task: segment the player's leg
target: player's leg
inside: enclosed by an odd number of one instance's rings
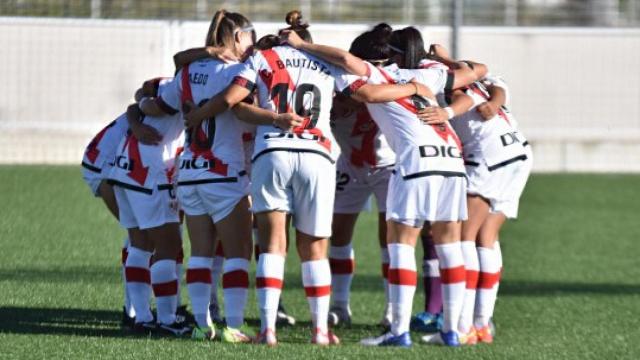
[[[222,275],[224,260],[224,252],[221,241],[218,239],[217,245],[213,257],[213,263],[211,271],[211,290],[209,308],[209,313],[211,318],[214,323],[219,324],[223,324],[223,319],[220,313],[220,309],[218,297],[218,284],[220,283]],[[257,260],[257,254],[256,256],[256,262]]]
[[[333,301],[330,309],[329,320],[330,324],[334,326],[339,324],[350,325],[351,319],[351,312],[349,304],[350,291],[355,265],[353,248],[351,243],[352,241],[353,231],[358,217],[358,213],[334,213],[332,224],[332,235],[330,239],[329,260],[331,271],[331,287],[333,294]]]
[[[439,268],[439,264],[432,235],[430,223],[425,222],[420,237],[423,248],[423,256],[422,271],[424,298],[424,311],[419,313],[412,318],[411,329],[422,332],[433,333],[439,331],[441,327],[442,315],[442,289]]]

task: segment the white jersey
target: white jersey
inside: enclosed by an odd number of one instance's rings
[[[368,109],[397,156],[396,170],[406,179],[432,175],[457,176],[465,176],[465,170],[462,158],[462,146],[456,134],[448,123],[438,126],[425,125],[416,116],[417,108],[435,104],[435,100],[413,97],[400,99],[393,102],[374,104],[366,104]],[[375,84],[398,83],[405,83],[413,79],[429,87],[434,94],[442,93],[451,81],[448,71],[441,69],[424,69],[410,70],[400,69],[394,65],[383,68],[378,68],[368,63],[370,73],[368,83]]]
[[[373,168],[380,168],[390,166],[395,163],[395,154],[364,105],[356,109],[350,108],[344,108],[335,102],[331,112],[331,126],[333,134],[340,147],[342,157],[349,161],[354,166],[360,168],[366,167]]]
[[[256,52],[247,62],[247,67],[236,80],[239,85],[254,84],[258,87],[258,98],[260,107],[280,113],[292,111],[305,118],[305,122],[290,133],[286,133],[274,126],[258,126],[253,160],[265,153],[279,150],[317,153],[334,162],[337,156],[335,141],[331,132],[329,121],[334,89],[342,92],[354,76],[346,74],[343,69],[339,68],[311,55],[288,46],[279,46],[271,49]]]
[[[205,119],[197,129],[187,131],[185,135],[185,143],[184,150],[179,159],[179,182],[220,178],[221,177],[232,177],[245,174],[245,158],[242,137],[244,127],[231,110],[227,110],[213,118]],[[182,103],[189,100],[198,105],[202,105],[210,99],[227,88],[235,77],[244,69],[246,65],[240,63],[228,64],[218,60],[210,59],[205,59],[193,63],[181,69],[165,91],[160,97],[159,102],[165,106],[167,111],[177,112],[182,107]]]
[[[110,168],[114,160],[118,145],[125,136],[129,128],[126,116],[126,113],[124,113],[110,123],[97,134],[92,139],[85,149],[82,161],[82,166],[88,170],[95,173],[101,173],[104,168]],[[109,174],[102,174],[106,177]]]
[[[131,189],[153,190],[156,185],[168,185],[171,181],[170,175],[172,171],[175,156],[183,142],[182,132],[183,126],[180,116],[175,114],[167,116],[156,117],[152,116],[144,116],[141,120],[143,124],[154,127],[162,138],[158,145],[146,145],[142,143],[130,132],[121,140],[116,153],[113,170],[109,177],[112,183]],[[161,95],[169,88],[170,80],[162,80],[159,85],[158,94]]]
[[[508,94],[508,89],[505,83],[497,78],[490,77],[474,83],[467,88],[466,94],[473,99],[474,104],[468,112],[454,118],[451,122],[456,132],[460,137],[464,147],[465,163],[472,166],[484,163],[491,170],[515,161],[526,159],[526,151],[524,147],[526,140],[518,130],[515,119],[504,105],[495,117],[486,121],[475,108],[491,98],[485,85],[493,84],[502,87]]]

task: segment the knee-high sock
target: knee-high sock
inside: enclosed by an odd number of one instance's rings
[[[350,243],[349,245],[340,247],[332,246],[330,247],[329,256],[329,262],[331,269],[331,286],[334,306],[344,309],[348,309],[349,307],[350,290],[355,266],[354,257],[354,252]]]
[[[177,280],[175,270],[176,264],[176,260],[165,260],[157,260],[151,267],[151,280],[154,293],[156,299],[158,322],[164,324],[171,324],[176,321],[175,313],[175,309],[177,305]]]
[[[223,286],[223,290],[225,309],[225,317],[227,325],[232,328],[238,328],[244,324],[244,313],[247,300],[249,281],[248,274],[249,260],[241,258],[228,258],[224,263]]]
[[[389,283],[389,289],[392,311],[392,319],[391,330],[394,335],[399,335],[405,332],[409,331],[413,299],[417,283],[417,277],[414,247],[406,244],[393,243],[388,245],[390,260],[389,275],[388,279]]]
[[[192,256],[189,260],[186,275],[187,286],[192,309],[194,316],[199,327],[210,327],[212,323],[209,313],[209,304],[211,296],[212,285],[211,274],[211,270],[213,259],[208,257],[200,257]]]
[[[215,304],[217,307],[219,303],[218,298],[218,285],[220,282],[223,270],[224,258],[224,253],[220,242],[217,247],[213,258],[213,262],[211,270],[212,290],[211,288],[210,304]]]
[[[443,302],[443,332],[456,331],[463,305],[466,285],[466,275],[463,256],[460,242],[456,242],[435,246],[440,266],[440,272],[442,284]]]
[[[463,334],[469,333],[473,324],[476,295],[476,288],[478,283],[479,263],[475,241],[471,240],[462,240],[461,245],[464,261],[466,277],[466,286],[462,311],[458,325],[458,331]]]
[[[176,260],[176,267],[175,269],[177,281],[177,290],[176,305],[177,307],[181,306],[181,287],[182,271],[183,267],[184,255],[183,247],[181,246],[178,256]]]
[[[331,289],[331,271],[328,259],[308,261],[302,263],[302,279],[310,309],[313,326],[321,332],[326,333],[328,329],[328,324],[327,322],[329,309]]]
[[[136,318],[136,322],[148,322],[153,320],[153,316],[150,310],[151,286],[151,280],[149,267],[149,263],[152,253],[129,245],[128,255],[125,266],[125,270],[126,284],[132,305],[135,310]]]
[[[127,285],[126,274],[126,263],[128,255],[128,248],[130,245],[128,237],[124,239],[123,246],[121,250],[121,273],[123,282],[124,294],[124,306],[126,314],[130,317],[135,317],[135,311],[132,305]]]
[[[390,299],[388,278],[389,266],[390,259],[389,254],[388,247],[384,247],[380,249],[381,251],[381,271],[383,283],[383,288],[385,295],[385,299],[386,303],[385,307],[386,311],[385,318],[391,319],[391,308]]]
[[[430,234],[423,234],[421,238],[423,246],[423,284],[425,299],[425,305],[424,310],[432,314],[436,314],[442,311],[442,286],[440,277],[438,257],[437,256],[432,238]]]
[[[261,321],[261,333],[267,329],[276,330],[275,326],[279,301],[283,283],[284,267],[284,257],[276,254],[266,253],[262,253],[259,258],[256,271],[256,288],[258,304]]]
[[[482,328],[488,325],[490,319],[493,315],[497,295],[497,291],[500,277],[500,264],[498,260],[498,253],[494,249],[478,247],[478,254],[480,266],[480,270],[474,318],[474,325],[478,328]]]

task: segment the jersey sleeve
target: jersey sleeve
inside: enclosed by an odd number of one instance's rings
[[[339,67],[335,67],[332,71],[335,81],[335,91],[349,97],[355,93],[358,89],[367,84],[367,77],[355,75],[348,73],[343,69]]]
[[[442,93],[446,93],[451,91],[453,83],[453,73],[443,68],[430,68],[428,69],[424,69],[412,70],[411,73],[416,80],[426,86],[436,95]]]
[[[181,92],[182,94],[181,84],[182,70],[180,70],[172,80],[168,82],[161,85],[158,90],[157,104],[164,112],[170,115],[176,114],[179,110],[181,106]]]
[[[490,74],[487,74],[484,79],[483,78],[481,82],[486,86],[494,86],[499,87],[503,89],[505,93],[505,106],[509,107],[510,103],[510,94],[508,86],[504,80],[501,77]]]
[[[238,85],[244,87],[250,91],[254,90],[256,86],[256,82],[258,77],[259,65],[259,59],[258,55],[253,55],[242,64],[239,64],[240,68],[239,69],[232,80],[232,84]]]

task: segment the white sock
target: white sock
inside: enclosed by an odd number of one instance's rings
[[[177,311],[177,307],[181,306],[181,283],[183,266],[184,254],[183,249],[181,246],[179,254],[176,260],[176,265],[175,269],[177,281],[177,286],[176,307]]]
[[[225,261],[224,265],[223,286],[223,290],[225,309],[225,318],[228,327],[235,328],[240,328],[244,322],[244,312],[247,300],[249,280],[248,276],[249,260],[241,258],[230,258]]]
[[[388,247],[383,247],[385,248],[381,248],[381,269],[383,281],[383,287],[385,295],[386,307],[388,313],[392,312],[391,311],[389,288],[388,280],[389,264],[390,261]]]
[[[219,304],[218,297],[218,285],[221,280],[223,269],[224,260],[224,256],[214,255],[213,260],[211,271],[211,277],[212,283],[211,281],[212,286],[210,298],[210,303],[218,305]]]
[[[177,291],[177,282],[175,270],[176,264],[175,260],[165,260],[157,260],[151,267],[151,280],[154,293],[156,299],[158,322],[164,324],[170,324],[174,323],[176,319],[175,314]]]
[[[463,334],[469,333],[473,324],[476,295],[476,288],[478,283],[479,261],[475,241],[467,241],[465,240],[461,242],[461,246],[464,262],[466,277],[466,286],[462,311],[458,324],[458,331]]]
[[[276,330],[275,326],[279,301],[282,287],[284,271],[284,264],[285,258],[277,254],[263,253],[259,257],[256,272],[256,289],[261,321],[261,333],[267,329]]]
[[[136,315],[136,322],[148,322],[153,320],[153,316],[150,310],[151,288],[151,284],[149,266],[149,261],[152,254],[141,249],[130,246],[128,250],[128,255],[125,267],[126,284],[132,305],[134,307]]]
[[[500,275],[500,264],[498,260],[498,253],[493,249],[477,247],[480,266],[480,270],[474,317],[474,325],[478,328],[482,328],[488,325],[490,319],[493,315]]]
[[[415,255],[415,251],[414,247],[406,244],[392,243],[387,246],[389,251],[390,261],[389,273],[388,277],[389,285],[390,300],[392,307],[392,318],[391,331],[395,336],[409,331],[409,325],[411,317],[412,305],[417,283],[417,277]]]
[[[331,246],[329,252],[329,262],[331,270],[331,287],[333,299],[333,304],[338,307],[344,309],[349,309],[350,288],[352,282],[355,265],[354,258],[354,253],[351,243],[350,245],[339,247]]]
[[[302,279],[310,309],[313,326],[322,333],[326,333],[328,329],[328,324],[327,322],[329,309],[331,289],[331,271],[328,259],[308,261],[302,263]]]
[[[435,245],[435,247],[439,262],[442,287],[443,305],[443,332],[456,331],[459,322],[464,300],[466,284],[466,274],[460,241],[441,245]]]
[[[126,262],[128,255],[128,248],[130,244],[128,237],[123,240],[123,246],[121,250],[121,273],[123,282],[124,294],[124,305],[125,311],[129,317],[135,317],[135,311],[131,302],[127,285],[126,274]]]
[[[192,310],[198,326],[201,327],[208,327],[212,325],[208,307],[211,295],[212,284],[211,277],[212,258],[206,257],[197,257],[193,256],[189,258],[186,276],[187,284]]]

